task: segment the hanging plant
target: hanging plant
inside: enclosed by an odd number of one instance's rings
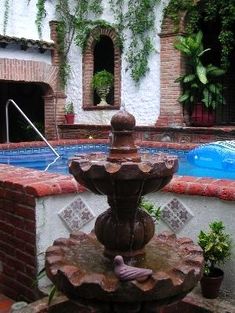
[[[175,26],[177,27],[180,17],[182,11],[186,12],[186,30],[191,33],[198,31],[200,26],[200,22],[205,22],[216,20],[218,25],[220,25],[220,30],[218,38],[221,46],[221,66],[227,70],[230,64],[229,58],[235,46],[235,0],[206,0],[202,1],[188,0],[171,0],[168,6],[165,11],[165,15],[170,18],[175,22]]]

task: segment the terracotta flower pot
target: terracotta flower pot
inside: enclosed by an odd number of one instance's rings
[[[205,127],[212,126],[214,125],[216,121],[216,117],[215,112],[214,110],[209,110],[201,103],[197,103],[194,107],[192,113],[190,120],[191,120],[191,124],[194,126],[203,126]]]
[[[66,124],[74,124],[74,119],[75,115],[73,114],[66,114],[65,116]]]
[[[224,277],[224,273],[221,269],[217,268],[214,269],[213,275],[209,276],[203,275],[203,276],[200,282],[202,294],[204,298],[214,299],[218,297],[220,288],[222,282]]]

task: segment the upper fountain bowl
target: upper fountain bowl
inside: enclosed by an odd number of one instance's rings
[[[178,162],[177,157],[164,154],[139,154],[134,141],[133,133],[135,125],[135,117],[126,111],[120,111],[111,118],[112,133],[112,140],[110,149],[108,155],[102,154],[97,154],[79,155],[75,156],[70,165],[70,173],[73,174],[77,181],[96,194],[102,194],[109,195],[115,193],[116,196],[121,195],[143,195],[163,188],[171,179],[173,175],[178,169]]]
[[[139,154],[140,158],[140,162],[133,162],[125,159],[121,162],[116,163],[108,161],[105,154],[92,154],[76,156],[71,162],[69,170],[78,182],[93,192],[97,194],[111,195],[115,192],[116,196],[123,195],[144,195],[151,192],[157,191],[164,187],[171,179],[173,175],[178,169],[178,162],[177,157],[165,155],[166,154]]]

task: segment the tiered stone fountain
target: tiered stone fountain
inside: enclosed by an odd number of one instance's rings
[[[188,238],[178,238],[173,234],[165,233],[154,235],[155,226],[151,217],[144,211],[138,207],[142,196],[154,191],[158,191],[168,183],[178,168],[178,161],[176,157],[163,154],[139,154],[134,143],[133,132],[135,125],[135,118],[130,114],[124,111],[120,111],[111,119],[112,133],[112,143],[108,156],[101,154],[95,154],[76,156],[70,164],[70,171],[79,183],[83,185],[96,194],[107,195],[110,208],[97,218],[94,231],[90,234],[80,233],[73,233],[68,239],[60,238],[46,251],[46,270],[49,277],[59,290],[63,292],[71,301],[71,307],[69,312],[98,313],[143,313],[159,312],[164,305],[172,303],[181,299],[194,288],[202,274],[203,258],[201,249]],[[122,256],[127,264],[140,268],[149,269],[153,272],[140,281],[137,277],[125,282],[114,274],[113,260],[116,255]]]

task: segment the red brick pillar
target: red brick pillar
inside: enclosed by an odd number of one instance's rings
[[[54,140],[59,139],[57,127],[58,124],[60,124],[64,123],[64,108],[65,104],[66,96],[63,92],[57,92],[57,93],[44,96],[45,118],[45,137],[49,140]]]
[[[55,49],[53,49],[51,55],[52,61],[52,65],[56,65],[58,66],[60,62],[60,59],[57,46],[57,33],[56,29],[58,25],[58,21],[51,21],[49,22],[50,28],[50,36],[53,41],[54,41],[55,45]]]
[[[156,123],[156,126],[167,126],[171,127],[184,125],[183,107],[177,100],[181,93],[181,88],[179,83],[175,83],[175,79],[182,75],[184,71],[184,60],[182,55],[179,51],[174,48],[174,43],[176,39],[176,36],[180,34],[179,32],[175,32],[173,23],[170,19],[165,18],[162,25],[162,31],[160,35],[161,48],[160,55],[160,61],[161,59],[160,68],[160,92],[161,96],[160,101],[160,115]],[[184,26],[180,26],[180,30],[182,30]]]
[[[54,94],[49,94],[44,96],[45,106],[45,134],[47,138],[51,140],[55,139],[59,139],[59,135],[57,125],[64,123],[64,110],[66,98],[67,97],[64,92],[63,88],[60,83],[59,69],[57,73],[57,78],[56,91],[54,91]],[[60,64],[60,58],[58,50],[57,41],[57,31],[56,29],[58,25],[59,21],[50,21],[51,38],[55,43],[55,48],[52,52],[52,65],[58,69]]]

